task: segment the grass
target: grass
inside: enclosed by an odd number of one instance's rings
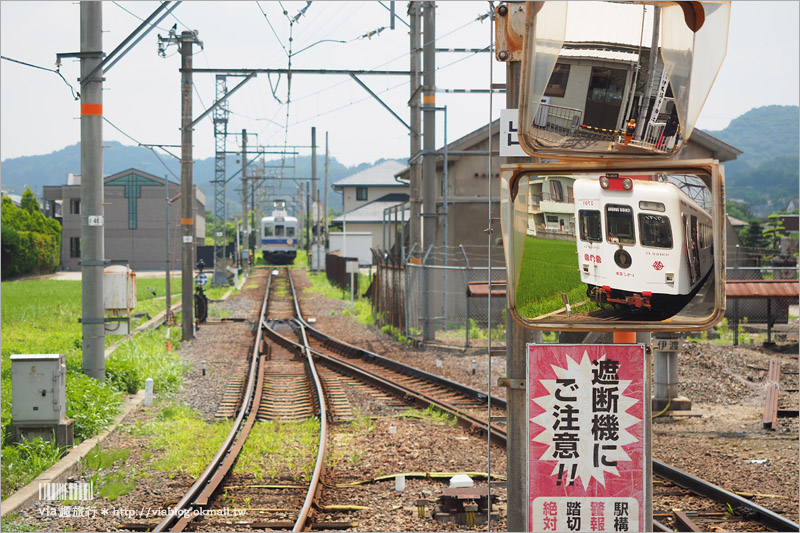
[[[249,436],[233,469],[234,474],[252,473],[257,481],[274,477],[280,472],[293,472],[294,481],[309,481],[313,472],[314,459],[318,451],[320,424],[316,418],[300,422],[283,422],[277,421],[259,422],[254,425]]]
[[[132,436],[150,438],[148,450],[152,455],[148,466],[162,472],[179,472],[195,478],[204,470],[230,431],[232,422],[222,422],[206,423],[200,416],[185,405],[167,403],[160,406],[157,416],[145,422],[138,421],[127,429]]]
[[[319,294],[327,298],[349,301],[350,297],[348,292],[332,284],[327,278],[326,273],[317,273],[309,272],[309,276],[310,286],[303,292],[311,292]],[[372,312],[371,302],[368,298],[364,298],[357,295],[354,299],[353,310],[346,309],[342,311],[343,316],[354,316],[359,323],[369,325],[374,325],[375,321]],[[359,287],[367,287],[369,283],[369,277],[359,273]]]
[[[575,243],[571,241],[560,241],[534,238],[529,236],[526,239],[516,297],[517,312],[523,317],[534,318],[561,309],[563,305],[561,293],[566,293],[574,311],[587,311],[597,307],[593,303],[579,308],[574,305],[586,299],[586,284],[581,283]]]
[[[8,440],[11,418],[12,388],[10,355],[21,353],[64,353],[67,367],[66,386],[66,416],[73,419],[76,444],[107,428],[121,409],[122,392],[134,393],[143,387],[146,377],[153,377],[156,392],[173,391],[180,385],[186,364],[178,353],[166,353],[166,336],[163,330],[147,330],[123,342],[106,363],[106,382],[101,382],[82,373],[82,329],[78,319],[81,314],[81,282],[57,280],[23,280],[2,283],[3,305],[2,323],[3,339],[0,360],[0,422],[2,429],[2,497],[7,496],[32,480],[61,456],[56,447],[44,443],[31,447],[10,446]],[[137,282],[138,311],[149,308],[153,315],[164,306],[164,279],[148,279]],[[169,338],[176,345],[180,337],[179,328],[173,328]],[[105,339],[106,347],[120,338],[108,334]],[[179,283],[173,283],[173,290],[179,290]]]
[[[442,411],[433,405],[429,405],[427,408],[421,411],[418,409],[409,409],[401,413],[400,416],[404,418],[414,418],[423,420],[434,425],[444,425],[455,426],[457,422],[456,418]]]

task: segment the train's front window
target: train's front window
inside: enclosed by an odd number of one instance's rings
[[[600,212],[595,210],[579,210],[580,239],[584,241],[598,242],[602,242],[602,236],[600,216]]]
[[[672,248],[673,244],[673,240],[669,218],[665,215],[661,215],[640,213],[638,216],[639,222],[640,240],[642,245],[646,246],[664,248]]]
[[[291,226],[287,227],[286,228],[286,236],[289,237],[294,237],[295,233],[295,228]]]
[[[265,225],[263,229],[263,232],[264,236],[272,236],[273,234],[273,230],[272,226],[266,225]]]
[[[609,242],[625,244],[635,244],[633,211],[630,206],[618,205],[610,205],[606,205],[607,239]]]
[[[282,225],[276,225],[275,228],[275,236],[280,237],[284,236],[284,226]]]

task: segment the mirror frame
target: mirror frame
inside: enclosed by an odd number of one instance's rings
[[[701,160],[658,161],[650,160],[547,163],[530,163],[508,164],[501,166],[501,221],[507,273],[507,294],[508,308],[513,319],[525,328],[548,331],[585,331],[678,332],[707,330],[720,322],[725,315],[725,247],[726,243],[725,228],[724,169],[716,160],[705,159]],[[600,174],[610,172],[628,173],[635,172],[646,173],[656,171],[675,174],[696,173],[705,183],[712,195],[712,215],[715,284],[714,291],[714,311],[706,317],[700,317],[696,322],[683,320],[678,323],[671,323],[671,318],[660,321],[616,321],[612,323],[600,321],[582,322],[547,321],[522,317],[516,310],[517,273],[518,265],[514,258],[521,250],[515,250],[514,219],[514,202],[519,190],[520,180],[532,174]]]

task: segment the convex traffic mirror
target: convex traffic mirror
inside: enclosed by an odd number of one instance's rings
[[[707,159],[659,162],[569,163],[503,165],[501,183],[501,203],[504,251],[506,256],[509,307],[515,319],[534,329],[563,330],[691,331],[711,328],[724,316],[724,181],[719,163]]]
[[[519,138],[521,147],[530,155],[582,158],[646,159],[675,157],[688,140],[726,53],[731,2],[526,2],[519,105]]]

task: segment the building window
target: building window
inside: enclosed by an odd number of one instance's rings
[[[553,180],[550,181],[551,195],[552,201],[557,202],[563,202],[563,190],[561,182]]]
[[[70,202],[70,214],[78,215],[81,213],[80,208],[81,203],[80,199],[72,199]]]
[[[570,70],[570,64],[556,64],[545,91],[544,95],[554,97],[564,97]]]
[[[80,241],[80,237],[70,237],[69,241],[70,247],[70,258],[81,258]]]
[[[366,187],[356,187],[356,200],[359,201],[367,201],[368,197],[368,188]]]

